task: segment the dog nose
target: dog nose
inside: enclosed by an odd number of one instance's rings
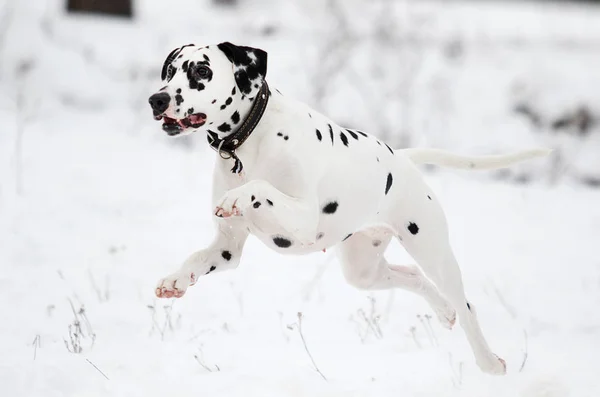
[[[162,113],[168,108],[170,100],[171,99],[169,94],[164,92],[160,92],[152,95],[149,99],[149,103],[154,112],[158,114]]]

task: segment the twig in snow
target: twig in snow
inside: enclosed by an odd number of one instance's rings
[[[528,358],[528,335],[526,330],[525,329],[523,330],[525,341],[525,348],[523,361],[520,367],[519,372],[522,372],[525,366],[526,362]]]
[[[32,106],[27,103],[25,91],[27,78],[35,65],[35,62],[30,60],[22,60],[17,66],[15,78],[19,82],[16,97],[16,108],[17,119],[15,145],[15,190],[18,195],[23,195],[23,138],[26,125],[30,120],[31,116],[35,111],[26,109]]]
[[[91,365],[101,374],[108,380],[110,380],[104,372],[100,370],[97,366],[88,359],[86,357],[86,361]]]
[[[201,348],[201,347],[198,348],[199,354],[194,355],[195,360],[199,363],[199,365],[209,372],[214,372],[215,370],[214,370],[204,363],[203,356],[203,352]],[[217,372],[221,371],[219,367],[216,363],[215,366]]]
[[[314,368],[325,381],[329,381],[327,379],[318,367],[309,350],[303,334],[301,326],[302,322],[302,312],[297,312],[298,322],[290,325],[288,325],[288,329],[292,330],[297,326],[300,336],[304,346],[305,350],[311,361]]]
[[[421,315],[417,315],[417,318],[425,330],[426,333],[432,346],[437,346],[437,341],[434,335],[433,336],[433,332],[426,324]]]
[[[427,327],[431,334],[434,340],[436,346],[439,346],[439,344],[436,336],[434,331],[433,330],[431,323],[432,316],[428,314],[425,314],[424,316],[426,320]]]
[[[157,317],[157,313],[155,305],[146,305],[151,310],[152,328],[150,332],[151,334],[154,330],[158,331],[163,341],[166,333],[167,329],[173,331],[174,329],[171,316],[172,310],[175,300],[172,300],[171,303],[163,306],[165,317],[163,323],[159,324]]]
[[[82,340],[88,336],[91,340],[91,349],[94,345],[96,336],[83,306],[80,307],[79,311],[76,310],[71,299],[68,299],[70,305],[74,316],[73,323],[68,324],[69,340],[63,339],[67,350],[72,353],[80,353],[83,351]],[[82,326],[82,319],[85,326],[85,332]]]
[[[499,302],[514,320],[515,319],[517,318],[517,314],[516,310],[513,306],[508,303],[504,296],[500,291],[498,287],[492,281],[492,287],[495,294]]]
[[[358,309],[357,312],[358,317],[367,325],[364,328],[364,333],[362,332],[363,326],[362,322],[355,319],[352,315],[351,319],[357,324],[359,336],[363,344],[371,330],[377,339],[381,339],[383,336],[381,328],[379,323],[381,316],[380,314],[377,314],[376,307],[376,299],[372,296],[368,296],[370,303],[370,310],[368,316],[362,308]]]
[[[463,361],[458,362],[458,371],[456,371],[453,364],[453,360],[452,353],[448,353],[449,359],[449,363],[452,373],[452,379],[451,379],[454,387],[458,389],[462,386],[463,368]]]
[[[108,301],[110,296],[109,283],[109,279],[108,275],[106,275],[104,289],[101,289],[96,282],[96,281],[90,269],[88,267],[88,276],[90,280],[92,287],[96,293],[96,294],[98,298],[99,302],[106,302]]]
[[[32,343],[32,345],[34,348],[34,361],[35,361],[37,354],[37,348],[40,347],[41,347],[41,338],[39,334],[37,334],[34,339]]]
[[[418,342],[418,340],[416,336],[416,328],[415,326],[411,326],[409,330],[413,339],[414,342],[419,349],[422,349],[422,345]]]

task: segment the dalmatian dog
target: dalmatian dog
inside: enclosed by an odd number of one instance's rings
[[[177,271],[159,281],[155,294],[161,298],[180,298],[201,276],[237,267],[248,235],[252,234],[270,248],[283,254],[307,254],[336,247],[345,279],[352,285],[363,290],[403,289],[422,296],[429,304],[443,326],[451,329],[457,316],[481,371],[492,374],[506,374],[506,363],[492,352],[480,328],[474,304],[466,299],[460,269],[449,243],[448,226],[440,201],[424,180],[418,166],[425,163],[462,169],[492,169],[506,167],[517,162],[547,155],[549,150],[535,149],[497,156],[464,156],[427,148],[394,149],[373,135],[354,129],[342,127],[324,115],[304,104],[269,88],[265,79],[267,70],[267,53],[263,50],[225,42],[207,46],[185,45],[169,53],[162,69],[163,87],[149,99],[155,119],[162,121],[163,131],[172,136],[199,131],[205,132],[209,143],[218,153],[213,175],[212,194],[216,234],[211,244],[191,255]],[[392,238],[398,239],[419,266],[389,263],[383,255]]]

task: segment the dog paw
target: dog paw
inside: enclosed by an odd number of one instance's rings
[[[456,312],[454,308],[450,306],[450,305],[447,301],[443,306],[435,308],[434,309],[440,323],[443,327],[451,330],[455,324],[456,320]]]
[[[477,364],[482,371],[489,374],[494,375],[506,375],[506,361],[499,357],[494,354],[490,354],[492,355],[484,360],[477,360]]]
[[[175,273],[160,280],[155,291],[156,296],[160,298],[179,298],[183,296],[189,286],[194,284],[196,280],[196,277],[194,273]]]
[[[251,201],[251,196],[237,189],[233,189],[225,194],[219,202],[221,203],[215,208],[215,216],[223,218],[228,218],[234,216],[243,216],[245,212],[250,205]]]

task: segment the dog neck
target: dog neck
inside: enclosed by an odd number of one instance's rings
[[[238,174],[243,170],[243,164],[236,154],[236,150],[248,139],[260,121],[267,107],[270,95],[270,91],[267,82],[264,81],[255,98],[250,108],[246,113],[243,121],[234,131],[226,136],[220,137],[213,132],[209,131],[207,137],[209,144],[223,159],[234,159],[234,165],[230,172]]]

